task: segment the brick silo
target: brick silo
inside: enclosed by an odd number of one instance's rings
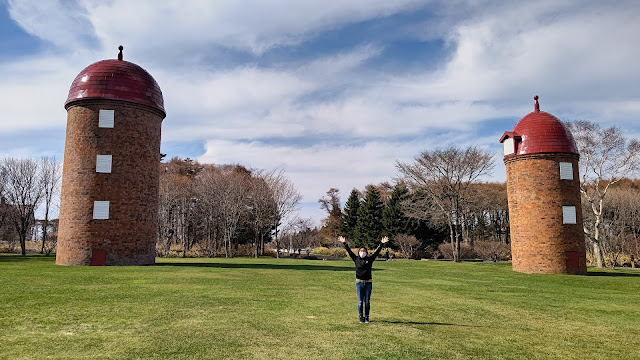
[[[507,172],[507,185],[513,270],[526,273],[545,273],[586,274],[586,261],[578,167],[579,154],[571,133],[554,115],[539,110],[538,96],[534,96],[535,110],[521,119],[510,132],[505,132],[500,141],[504,147],[504,160]]]
[[[136,64],[122,60],[122,45],[117,59],[103,60],[90,65],[80,72],[71,85],[65,107],[68,113],[61,196],[59,234],[56,263],[63,265],[146,265],[155,263],[155,253],[158,205],[161,123],[166,115],[161,91],[157,83],[149,73]]]

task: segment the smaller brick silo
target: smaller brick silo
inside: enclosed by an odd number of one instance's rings
[[[146,265],[154,263],[157,232],[161,127],[165,114],[162,93],[154,78],[140,66],[123,60],[121,46],[118,58],[100,61],[90,65],[80,72],[71,85],[65,107],[67,111],[67,126],[64,158],[58,242],[56,263],[62,265]]]
[[[526,273],[539,273],[586,274],[586,257],[581,204],[580,186],[578,168],[579,154],[572,135],[559,119],[551,114],[539,110],[538,96],[534,96],[535,110],[521,119],[512,130],[504,133],[500,140],[504,147],[504,161],[507,172],[507,185],[513,267],[514,271]]]

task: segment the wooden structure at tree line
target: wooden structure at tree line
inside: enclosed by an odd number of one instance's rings
[[[63,170],[58,247],[55,263],[63,265],[146,265],[155,263],[158,210],[161,122],[166,117],[162,93],[157,83],[149,73],[136,64],[123,60],[121,45],[118,59],[103,60],[90,65],[80,72],[71,85],[65,106],[68,115]]]
[[[586,274],[586,254],[581,207],[580,183],[578,169],[579,154],[572,133],[554,116],[539,109],[538,96],[534,96],[535,109],[520,120],[511,131],[505,132],[500,140],[504,148],[504,161],[507,172],[507,186],[513,270],[526,273],[547,273]]]

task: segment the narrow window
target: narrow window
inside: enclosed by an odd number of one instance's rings
[[[100,220],[104,220],[109,219],[109,201],[94,201],[93,218],[93,219]]]
[[[114,126],[114,110],[100,110],[99,113],[99,127],[102,128],[113,128]]]
[[[508,138],[503,141],[503,155],[510,155],[515,153],[514,140],[513,138]]]
[[[112,169],[112,155],[97,155],[96,166],[96,172],[99,173],[111,173]]]
[[[575,224],[577,223],[576,216],[576,207],[574,206],[562,206],[563,218],[563,224]]]
[[[561,162],[559,163],[560,169],[560,179],[565,180],[573,180],[573,168],[572,163],[566,162]]]

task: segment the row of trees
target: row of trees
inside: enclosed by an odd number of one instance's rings
[[[191,159],[174,158],[161,165],[158,233],[158,249],[162,255],[168,256],[173,246],[177,246],[184,257],[196,244],[208,257],[220,254],[232,258],[240,245],[251,245],[254,256],[264,255],[266,241],[275,240],[278,257],[281,245],[280,236],[282,222],[294,212],[302,198],[290,180],[280,171],[249,170],[239,165],[225,165],[219,166],[199,163]]]
[[[43,220],[39,222],[42,241],[41,253],[51,254],[56,245],[56,234],[50,218],[52,211],[58,200],[61,176],[61,164],[55,158],[45,157],[38,160],[8,157],[0,161],[0,239],[10,239],[13,234],[17,235],[22,255],[26,255],[26,241],[36,223],[35,210],[42,206],[43,212]]]
[[[417,239],[422,247],[439,243],[447,233],[454,260],[460,260],[460,244],[465,243],[472,246],[477,239],[508,243],[509,227],[505,184],[481,182],[494,167],[491,154],[476,147],[460,148],[450,147],[424,152],[411,161],[395,163],[399,174],[395,186],[385,183],[368,187],[362,191],[352,190],[343,210],[338,189],[330,189],[319,202],[328,215],[320,230],[314,229],[308,219],[294,219],[283,225],[283,220],[293,214],[302,197],[282,171],[249,170],[239,165],[216,165],[200,164],[192,160],[175,158],[160,165],[161,177],[158,232],[158,248],[162,254],[168,255],[173,246],[181,250],[183,256],[196,245],[209,256],[219,254],[232,257],[240,245],[250,246],[255,257],[264,254],[266,241],[275,240],[278,255],[284,239],[290,251],[320,244],[332,244],[339,234],[349,238],[358,246],[373,247],[380,237],[402,238],[403,246],[413,248]],[[578,121],[566,125],[571,129],[581,154],[580,169],[585,237],[597,265],[616,264],[621,254],[638,256],[639,239],[637,201],[640,197],[637,183],[626,179],[634,177],[640,168],[640,141],[626,138],[615,126],[604,130],[592,122]],[[56,241],[50,241],[52,226],[49,217],[58,197],[61,172],[61,164],[52,158],[32,159],[5,158],[0,163],[0,238],[13,234],[18,238],[22,252],[26,254],[26,241],[36,223],[35,210],[41,207],[44,219],[39,225],[42,238],[42,252],[52,251]]]
[[[341,235],[353,241],[356,246],[375,247],[380,237],[387,236],[392,240],[391,245],[410,257],[422,253],[434,251],[444,241],[451,238],[448,216],[436,206],[422,187],[410,188],[403,179],[399,179],[395,186],[385,183],[367,186],[364,191],[352,190],[345,204],[344,209],[340,209],[339,191],[331,188],[324,197],[318,201],[327,212],[321,232],[325,244],[332,245],[331,240]],[[460,241],[473,245],[475,241],[495,241],[507,244],[509,231],[506,189],[505,183],[472,183],[465,194],[460,194],[459,199],[460,215],[454,226],[458,227]]]

